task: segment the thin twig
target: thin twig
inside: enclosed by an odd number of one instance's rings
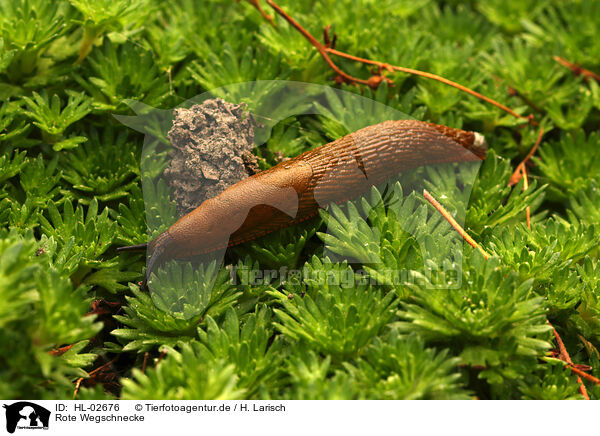
[[[580,76],[580,75],[584,76],[584,80],[589,81],[590,77],[600,83],[600,75],[597,74],[578,65],[574,63],[570,62],[563,58],[558,56],[554,56],[554,60],[564,66],[570,69],[576,76]]]
[[[142,370],[141,370],[143,374],[145,374],[149,352],[145,352],[142,366]]]
[[[522,176],[522,172],[521,168],[524,167],[535,153],[541,142],[542,138],[544,134],[544,130],[541,126],[539,131],[538,136],[534,145],[523,160],[519,163],[510,178],[508,185],[512,186],[516,184],[520,181]]]
[[[524,181],[523,187],[523,191],[527,190],[529,186],[527,174],[526,165],[531,158],[535,153],[541,142],[544,132],[543,126],[542,128],[541,126],[535,144],[523,160],[518,165],[516,169],[511,176],[509,180],[509,186],[512,186],[520,181],[522,177]],[[531,229],[531,209],[529,205],[526,208],[526,221],[528,229]]]
[[[115,362],[119,357],[120,356],[116,356],[115,358],[88,373],[88,377],[90,377]],[[85,378],[84,377],[80,377],[77,381],[75,387],[74,393],[73,395],[73,399],[75,399],[77,395],[80,388],[80,386],[82,382]]]
[[[523,187],[523,191],[527,190],[529,186],[528,181],[526,166],[524,165],[520,165],[521,171],[523,178],[524,182]],[[530,207],[529,204],[526,208],[526,221],[528,229],[531,230],[531,216]]]
[[[573,363],[565,346],[560,336],[557,331],[548,320],[548,324],[553,328],[553,332],[559,349],[559,358],[567,363],[569,368],[575,373],[579,375],[578,372],[582,372],[574,367]],[[582,381],[578,375],[577,380],[579,384],[579,391],[586,400],[590,399],[585,386]]]
[[[61,356],[72,348],[74,344],[70,344],[70,345],[65,346],[55,349],[49,351],[48,353],[53,356]]]
[[[443,206],[424,188],[423,194],[426,199],[434,206],[451,225],[472,247],[480,251],[486,260],[491,256],[463,229]]]
[[[534,121],[532,114],[525,116],[518,114],[509,108],[494,100],[457,83],[434,74],[413,69],[392,65],[385,63],[355,56],[340,51],[319,42],[315,37],[296,21],[272,0],[266,0],[269,5],[282,17],[299,32],[318,50],[320,54],[333,71],[341,78],[351,83],[356,83],[369,86],[375,89],[383,80],[390,82],[392,81],[381,74],[373,76],[368,80],[353,77],[342,71],[331,59],[329,54],[331,54],[361,63],[378,66],[382,70],[386,70],[392,72],[396,71],[420,76],[441,82],[448,85],[470,94],[497,107],[518,118],[525,119],[531,124],[537,125],[538,123]]]
[[[98,372],[115,362],[119,357],[120,356],[116,356],[115,358],[95,369],[89,373],[90,376],[93,375]]]
[[[160,353],[160,354],[156,362],[156,365],[161,362],[166,355],[167,354],[166,349],[163,349]]]
[[[368,81],[351,76],[342,71],[329,57],[326,47],[322,44],[311,34],[282,9],[281,7],[271,0],[266,0],[269,5],[293,27],[305,37],[319,52],[328,65],[340,76],[346,80],[365,85],[369,85]]]
[[[267,20],[273,27],[277,27],[275,22],[274,17],[273,17],[265,12],[260,4],[260,0],[247,0],[248,2],[256,8],[263,18]],[[241,0],[236,0],[237,3]]]
[[[81,384],[84,379],[85,378],[81,377],[76,381],[75,388],[73,396],[73,400],[75,400],[79,390]]]
[[[337,39],[337,34],[334,33],[333,37],[330,40],[329,32],[331,28],[331,25],[328,25],[323,28],[323,39],[325,44],[323,45],[327,48],[335,48],[335,46]]]
[[[385,63],[362,58],[345,53],[331,48],[327,48],[326,51],[332,54],[355,61],[377,66],[388,71],[396,71],[415,75],[435,80],[453,87],[470,94],[499,108],[503,110],[517,118],[526,119],[532,124],[538,124],[533,119],[533,115],[525,116],[518,114],[509,108],[494,100],[455,82],[435,74],[414,69],[392,65]]]
[[[567,367],[574,373],[600,386],[600,379],[597,378],[585,372],[571,364],[567,364]]]
[[[527,97],[515,89],[509,86],[508,87],[508,91],[509,95],[518,97],[519,98],[525,103],[533,110],[539,113],[543,111],[536,105]]]

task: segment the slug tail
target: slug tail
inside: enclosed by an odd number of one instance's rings
[[[487,148],[487,144],[483,135],[477,132],[466,131],[432,123],[426,123],[445,135],[451,138],[476,155],[481,160],[485,159]]]
[[[485,159],[487,151],[488,146],[484,136],[477,132],[473,132],[474,136],[474,139],[472,143],[468,148],[474,153],[481,159]]]

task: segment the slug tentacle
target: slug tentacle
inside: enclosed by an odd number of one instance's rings
[[[117,253],[131,251],[142,251],[147,249],[148,243],[141,243],[143,244],[139,244],[130,246],[117,247],[116,249]]]
[[[148,284],[151,274],[157,266],[165,260],[165,254],[175,248],[173,239],[167,230],[154,239],[148,244],[151,250],[150,258],[148,259],[146,271],[144,278],[141,285],[142,290],[148,290]]]

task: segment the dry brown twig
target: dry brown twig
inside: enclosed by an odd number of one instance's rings
[[[438,201],[425,189],[423,192],[424,197],[434,206],[451,225],[471,246],[479,251],[484,257],[487,260],[490,256],[464,229]]]
[[[555,328],[548,322],[548,324],[552,327],[559,349],[559,353],[558,357],[565,362],[570,370],[578,376],[577,381],[579,384],[579,391],[586,400],[590,399],[581,377],[600,385],[600,380],[584,372],[573,363],[563,342]],[[423,191],[424,196],[442,215],[463,238],[473,247],[481,252],[485,259],[489,259],[489,254],[475,241],[472,238],[456,221],[442,205],[426,190]],[[529,220],[527,225],[530,225]]]
[[[369,81],[364,79],[356,78],[344,72],[332,61],[327,52],[328,49],[303,27],[284,11],[276,3],[271,0],[266,0],[269,5],[312,44],[319,52],[323,58],[333,71],[345,80],[353,83],[357,83],[370,86]]]
[[[568,367],[575,373],[580,372],[584,374],[583,372],[576,368],[575,368],[567,350],[560,336],[557,331],[548,320],[548,324],[552,327],[553,331],[557,344],[559,348],[559,353],[558,357],[565,362],[566,362]],[[580,377],[578,375],[577,380],[579,384],[579,391],[586,400],[590,399],[584,384]]]
[[[373,65],[380,67],[382,70],[402,72],[427,78],[432,79],[456,88],[462,91],[472,95],[497,107],[505,111],[515,117],[528,120],[529,123],[533,124],[537,124],[533,119],[533,115],[525,116],[518,114],[509,108],[494,100],[455,82],[435,74],[409,68],[392,65],[376,61],[366,59],[347,54],[343,52],[333,49],[326,49],[329,53],[355,61]]]
[[[256,8],[263,18],[269,22],[273,27],[277,27],[273,17],[265,12],[260,3],[260,0],[247,0],[250,4]],[[242,0],[236,0],[236,3],[238,3]]]
[[[509,186],[512,186],[516,184],[521,180],[522,174],[522,169],[529,161],[532,158],[540,144],[544,134],[544,130],[541,126],[539,131],[538,136],[534,145],[525,157],[517,166],[515,170],[511,176],[509,180]]]
[[[88,373],[88,378],[90,378],[94,375],[101,371],[115,362],[119,357],[119,355],[108,362]],[[80,388],[81,384],[85,379],[84,377],[81,377],[77,379],[73,396],[73,399],[75,399],[77,395]]]
[[[144,375],[146,370],[148,358],[149,356],[149,352],[145,352],[144,355],[143,361],[142,368],[141,370]]]
[[[49,351],[48,353],[53,356],[61,356],[72,348],[74,344],[70,344],[70,345],[65,346],[54,349]]]
[[[600,379],[597,378],[583,371],[573,364],[567,364],[566,366],[574,373],[578,375],[595,384],[600,386]]]
[[[600,84],[600,75],[597,74],[565,59],[559,56],[554,56],[554,60],[560,64],[570,69],[577,76],[583,76],[585,81],[587,81],[591,78],[595,80]]]
[[[535,144],[523,160],[517,166],[515,170],[511,176],[509,180],[509,186],[513,186],[517,183],[523,178],[524,182],[523,187],[523,191],[527,190],[529,186],[527,174],[526,165],[535,153],[541,142],[544,132],[543,126],[542,128],[541,126]],[[526,211],[526,217],[527,225],[528,229],[531,229],[531,215],[530,208],[531,207],[527,206]]]
[[[413,69],[397,66],[382,62],[359,57],[335,49],[336,34],[330,41],[329,34],[329,26],[324,28],[324,44],[319,41],[272,0],[265,0],[271,7],[317,49],[321,56],[333,71],[337,74],[339,81],[370,86],[372,88],[377,88],[382,81],[393,83],[389,78],[383,75],[384,71],[405,73],[423,77],[437,81],[453,87],[491,104],[519,119],[526,119],[530,125],[539,125],[534,119],[533,113],[527,116],[518,114],[506,106],[490,98],[457,83],[435,74]],[[330,54],[350,60],[378,67],[378,72],[366,80],[354,77],[341,70],[331,59]],[[456,221],[449,213],[428,191],[424,190],[424,196],[468,243],[482,254],[487,260],[490,256]],[[581,377],[600,385],[600,380],[586,373],[574,365],[557,331],[553,329],[560,350],[560,354],[567,365],[578,377],[579,389],[584,398],[590,400],[586,389],[580,377]],[[509,181],[510,187],[524,178],[523,191],[529,188],[526,165],[538,148],[545,130],[541,127],[535,144],[527,155],[514,171]],[[555,57],[556,61],[569,68],[577,75],[584,75],[586,79],[593,78],[600,83],[600,77],[594,73],[559,57]],[[260,7],[259,0],[249,0],[261,13],[266,16]],[[526,209],[528,228],[531,228],[530,208]]]
[[[494,100],[464,86],[440,76],[430,73],[414,69],[397,66],[382,62],[358,57],[335,49],[331,43],[331,47],[327,36],[324,45],[320,42],[308,31],[288,14],[276,3],[272,0],[265,0],[271,7],[317,49],[325,61],[341,80],[345,82],[370,86],[372,88],[377,88],[382,81],[392,83],[391,79],[388,78],[383,75],[383,71],[400,72],[415,75],[431,79],[448,85],[474,96],[495,106],[517,118],[527,120],[529,124],[538,125],[532,114],[525,116],[518,114],[506,106]],[[341,70],[330,58],[330,54],[358,62],[378,67],[379,73],[373,75],[367,80],[354,77]],[[258,3],[258,0],[253,0],[252,3]]]

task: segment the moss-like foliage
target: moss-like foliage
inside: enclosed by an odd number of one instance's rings
[[[272,27],[248,1],[0,0],[0,343],[0,398],[71,398],[81,377],[78,398],[177,399],[581,399],[576,378],[550,350],[557,348],[548,321],[559,331],[574,363],[600,378],[600,138],[600,85],[555,61],[559,58],[600,74],[600,3],[594,0],[350,1],[281,0],[280,5],[316,36],[329,24],[337,35],[336,48],[354,55],[432,72],[463,84],[525,115],[532,113],[546,132],[536,154],[527,166],[528,180],[509,187],[512,172],[534,144],[539,128],[451,87],[420,77],[385,71],[391,81],[373,89],[344,83],[295,29],[277,15]],[[263,118],[255,150],[261,170],[393,114],[484,133],[490,149],[482,166],[446,165],[411,171],[346,203],[327,207],[318,217],[228,250],[223,263],[190,261],[161,263],[149,276],[149,293],[141,289],[146,259],[142,253],[117,253],[115,247],[143,243],[168,228],[176,217],[167,182],[158,177],[168,163],[161,143],[119,123],[113,115],[134,115],[131,101],[168,110],[204,92],[230,84],[258,80],[295,80],[331,86],[349,93],[326,91],[311,97],[319,115],[297,115],[298,96],[273,99],[274,83],[261,82],[246,92],[235,86],[215,95],[258,111],[281,114],[279,124]],[[491,256],[488,260],[472,250],[422,195],[426,188]],[[333,58],[349,74],[367,79],[377,72],[349,59]],[[600,388],[586,381],[590,398],[600,399]],[[164,130],[165,125],[150,119],[145,132]]]

